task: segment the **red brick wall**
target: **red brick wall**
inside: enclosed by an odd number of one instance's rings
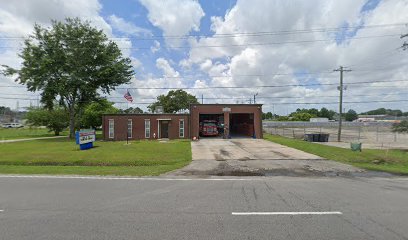
[[[199,137],[199,114],[224,114],[224,123],[227,127],[229,124],[229,117],[230,113],[245,113],[254,115],[254,124],[255,134],[256,138],[263,138],[262,127],[262,104],[193,104],[190,108],[190,121],[191,121],[190,125],[191,137]],[[232,109],[230,112],[222,112],[225,107]]]
[[[128,138],[134,140],[141,139],[145,139],[145,119],[150,119],[150,138],[148,139],[153,139],[154,133],[156,134],[156,140],[158,137],[158,119],[171,119],[169,122],[169,139],[179,139],[179,120],[184,118],[184,138],[190,138],[189,131],[189,114],[115,114],[113,115],[103,115],[103,122],[102,127],[104,140],[126,140],[127,134],[127,127],[128,119],[132,119],[132,138]],[[114,139],[110,138],[108,133],[109,129],[109,119],[114,119]]]

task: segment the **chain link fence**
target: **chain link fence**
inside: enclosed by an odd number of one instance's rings
[[[398,133],[391,132],[392,123],[382,122],[371,122],[367,123],[351,122],[344,122],[342,125],[341,141],[346,143],[355,142],[359,142],[391,147],[408,147],[408,134]],[[338,122],[324,122],[320,123],[314,122],[281,122],[263,121],[263,127],[264,131],[271,134],[278,135],[290,138],[303,139],[305,134],[314,133],[329,133],[329,142],[337,142],[338,128]]]

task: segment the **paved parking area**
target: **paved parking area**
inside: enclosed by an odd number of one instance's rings
[[[228,176],[327,176],[363,176],[361,175],[389,176],[385,174],[369,172],[352,166],[321,158],[321,157],[275,143],[261,139],[203,139],[191,143],[192,148],[193,162],[189,165],[183,168],[168,174],[171,175]]]

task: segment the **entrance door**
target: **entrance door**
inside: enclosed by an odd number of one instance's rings
[[[160,138],[169,138],[168,129],[169,131],[169,122],[167,121],[160,121]]]

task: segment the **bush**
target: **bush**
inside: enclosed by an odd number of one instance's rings
[[[408,120],[404,120],[399,123],[394,123],[392,127],[392,131],[395,132],[404,133],[408,133]]]

